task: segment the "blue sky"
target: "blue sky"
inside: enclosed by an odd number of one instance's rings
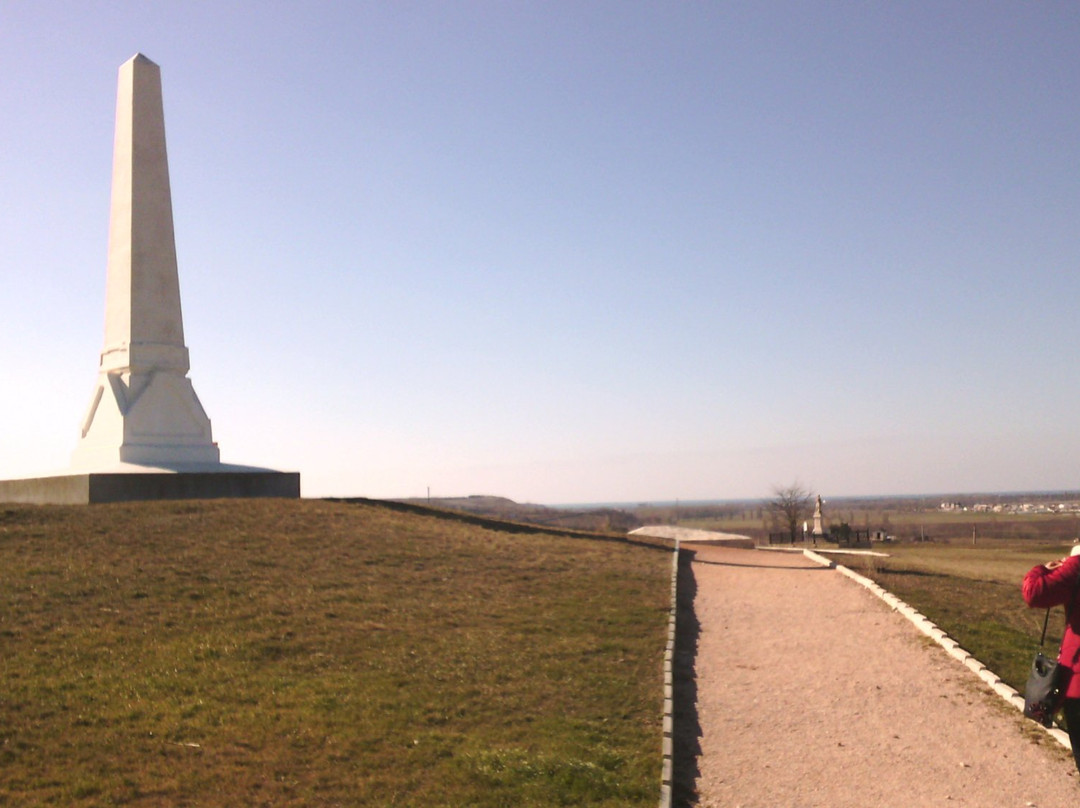
[[[93,386],[101,343],[116,68],[138,51],[161,65],[190,376],[210,416],[223,461],[301,470],[304,495],[445,496],[485,493],[544,503],[761,497],[797,479],[827,496],[1079,488],[1080,315],[1080,7],[1069,3],[217,2],[13,2],[0,8],[0,477],[19,477],[66,466]]]

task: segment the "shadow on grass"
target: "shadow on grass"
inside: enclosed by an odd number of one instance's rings
[[[880,570],[880,574],[884,576],[890,575],[919,577],[930,578],[946,578],[955,577],[945,573],[922,570],[884,567]]]
[[[700,776],[698,761],[701,753],[700,740],[702,734],[697,708],[696,660],[700,628],[695,609],[697,586],[693,568],[695,552],[682,549],[679,554],[678,573],[676,639],[673,669],[673,746],[672,805],[678,808],[698,805],[697,781]]]

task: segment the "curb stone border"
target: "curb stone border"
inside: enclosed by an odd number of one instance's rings
[[[952,638],[922,614],[890,592],[870,579],[811,550],[803,549],[803,553],[808,559],[839,572],[867,589],[893,609],[909,620],[916,628],[943,648],[948,654],[967,668],[995,693],[1013,707],[1022,712],[1024,705],[1024,697],[962,647]],[[1071,751],[1072,747],[1068,734],[1058,728],[1047,728],[1033,722],[1066,749]]]
[[[671,603],[669,614],[667,637],[663,661],[662,763],[659,808],[671,808],[672,801],[673,753],[673,670],[676,630],[678,575],[680,550],[680,540],[675,538],[671,576]]]

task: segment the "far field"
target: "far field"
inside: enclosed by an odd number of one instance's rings
[[[401,806],[655,806],[659,795],[663,652],[669,595],[670,551],[613,540],[484,526],[368,504],[264,500],[55,507],[0,507],[0,805]]]
[[[825,515],[827,524],[847,523],[854,529],[885,532],[897,540],[966,541],[985,539],[1020,539],[1038,541],[1071,541],[1080,536],[1080,513],[1038,513],[1020,514],[1007,512],[945,511],[940,508],[941,498],[896,497],[871,499],[840,499],[826,502]],[[770,531],[781,531],[785,528],[777,523],[766,502],[746,502],[742,503],[669,506],[640,506],[630,511],[642,523],[677,523],[682,526],[746,534],[759,541],[766,541]],[[972,505],[978,502],[993,503],[1007,509],[1025,502],[1050,505],[1080,502],[1080,492],[1065,492],[1053,495],[967,495],[966,500]]]

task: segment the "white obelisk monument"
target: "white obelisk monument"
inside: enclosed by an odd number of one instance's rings
[[[219,463],[219,451],[212,439],[210,422],[188,378],[189,360],[183,332],[159,66],[139,53],[119,68],[107,272],[105,332],[96,387],[82,424],[81,437],[73,457],[72,469],[105,470],[124,464],[173,468],[204,468]]]
[[[133,500],[232,497],[300,497],[299,473],[221,463],[208,418],[188,378],[189,360],[183,329],[165,137],[160,71],[157,65],[139,53],[119,68],[107,269],[105,331],[96,383],[70,468],[62,473],[29,479],[0,481],[0,502],[81,503]]]

